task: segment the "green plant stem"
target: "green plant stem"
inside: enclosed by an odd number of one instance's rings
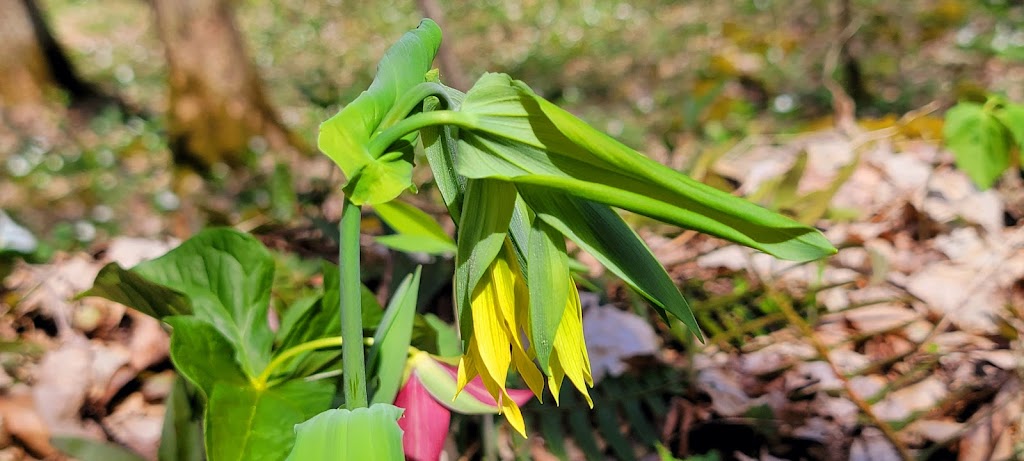
[[[474,119],[471,115],[450,110],[436,110],[428,112],[422,112],[405,118],[386,129],[371,140],[368,146],[369,153],[374,158],[380,158],[386,150],[390,146],[412,132],[431,126],[450,125],[468,128],[475,128]]]
[[[452,102],[443,85],[435,82],[423,82],[410,89],[405,93],[401,97],[389,111],[378,127],[378,131],[384,131],[404,119],[428,97],[433,96],[437,97],[440,101],[442,106],[446,108],[452,107]]]
[[[339,226],[340,312],[342,338],[362,338],[362,328],[360,264],[360,231],[361,209],[346,197],[344,201],[343,212]],[[362,341],[347,341],[342,344],[343,378],[343,389],[346,409],[351,409],[366,407],[368,403],[365,370],[365,359]]]
[[[343,337],[329,337],[305,342],[288,349],[275,357],[267,366],[254,383],[254,387],[261,388],[266,388],[270,377],[276,369],[280,368],[284,363],[298,355],[307,352],[315,350],[341,346],[343,343]]]

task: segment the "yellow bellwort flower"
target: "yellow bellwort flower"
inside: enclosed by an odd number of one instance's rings
[[[470,309],[472,317],[473,332],[464,355],[460,358],[457,384],[459,393],[475,376],[480,376],[485,387],[498,403],[501,412],[515,429],[525,437],[525,425],[519,407],[508,394],[505,383],[509,368],[513,366],[539,400],[543,394],[544,377],[532,359],[533,353],[524,348],[522,337],[529,324],[528,309],[529,303],[527,286],[509,244],[493,261],[473,292]],[[593,407],[585,386],[593,386],[589,362],[583,338],[580,301],[576,287],[572,284],[566,310],[556,333],[547,381],[557,397],[563,378],[567,376]]]

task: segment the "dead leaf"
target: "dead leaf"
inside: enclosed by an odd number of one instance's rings
[[[633,313],[623,311],[611,305],[588,308],[583,315],[583,326],[594,382],[599,382],[605,375],[618,376],[627,371],[628,367],[626,360],[632,357],[657,354],[660,346],[657,334],[649,322]]]
[[[49,442],[51,433],[50,429],[44,420],[36,410],[31,396],[26,393],[17,393],[0,396],[0,419],[3,425],[3,430],[19,440],[27,449],[37,456],[43,458],[56,454],[56,450]]]

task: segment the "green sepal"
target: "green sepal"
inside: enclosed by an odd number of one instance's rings
[[[456,256],[455,291],[458,315],[462,335],[463,347],[467,345],[472,332],[472,321],[469,309],[471,297],[474,289],[490,265],[501,250],[506,237],[516,200],[516,189],[512,184],[488,179],[470,180],[467,185],[462,210],[457,241],[458,249]]]
[[[544,220],[539,218],[534,220],[529,230],[527,262],[529,299],[530,339],[541,370],[548,370],[550,357],[556,334],[569,298],[569,291],[571,282],[564,236]]]

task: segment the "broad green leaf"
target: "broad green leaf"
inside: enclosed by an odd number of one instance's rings
[[[165,401],[166,408],[158,452],[158,461],[205,461],[204,441],[202,427],[202,411],[198,404],[200,397],[192,396],[195,392],[182,377],[177,376]]]
[[[944,129],[944,137],[947,145],[954,154],[958,168],[964,171],[980,189],[988,189],[1009,166],[1009,133],[993,115],[984,110],[981,104],[962,102],[947,111]]]
[[[221,228],[205,230],[159,258],[139,264],[131,270],[148,280],[184,294],[190,299],[194,315],[214,325],[233,345],[238,354],[238,362],[248,376],[255,376],[269,361],[273,337],[267,321],[269,302],[274,270],[274,261],[267,249],[255,237],[230,229]],[[160,300],[150,300],[151,305]]]
[[[347,198],[357,205],[382,203],[392,199],[411,186],[411,159],[407,154],[399,155],[386,154],[376,159],[368,149],[369,140],[382,128],[381,124],[404,94],[410,89],[423,82],[440,45],[441,31],[433,21],[425,18],[417,28],[403,35],[386,53],[378,65],[376,77],[368,89],[334,116],[321,125],[318,143],[320,150],[330,157],[342,170],[348,181],[346,190],[349,194]]]
[[[135,272],[121,268],[117,263],[110,263],[103,267],[95,278],[93,285],[90,289],[82,293],[77,297],[94,296],[102,297],[109,300],[123,304],[157,319],[175,315],[187,315],[192,313],[191,303],[185,295],[165,286],[150,281]]]
[[[80,461],[145,461],[145,458],[127,449],[110,442],[102,442],[90,439],[77,437],[63,437],[59,436],[51,438],[50,443],[62,453]]]
[[[206,446],[210,461],[278,461],[285,458],[291,450],[295,440],[294,425],[299,424],[329,407],[335,391],[334,385],[326,381],[288,381],[280,386],[258,389],[248,385],[236,385],[220,382],[215,385],[206,412]]]
[[[388,404],[375,404],[369,407],[352,410],[342,409],[332,409],[323,412],[295,427],[297,435],[294,447],[288,456],[287,461],[358,461],[371,460],[375,461],[404,460],[402,445],[402,431],[397,422],[402,414],[402,409]]]
[[[401,385],[413,331],[421,271],[418,266],[414,273],[406,276],[394,294],[374,337],[374,342],[368,354],[367,364],[369,369],[375,370],[379,385],[372,397],[371,403],[392,403]]]
[[[548,370],[550,356],[556,334],[569,298],[570,279],[564,236],[541,218],[535,219],[529,231],[527,262],[529,299],[530,335],[531,342],[542,370]]]
[[[667,320],[666,311],[678,318],[702,341],[702,335],[691,310],[673,281],[645,244],[617,213],[606,206],[566,194],[559,191],[531,186],[519,186],[520,193],[542,220],[572,240],[635,290],[653,303],[663,318]]]
[[[375,238],[377,242],[394,249],[406,252],[418,252],[432,254],[454,253],[456,245],[434,218],[415,207],[398,200],[391,201],[374,205],[374,210],[381,219],[390,227],[396,231],[398,235],[388,235]]]
[[[176,369],[209,398],[215,384],[221,382],[239,385],[247,383],[247,378],[235,360],[236,352],[231,344],[215,327],[204,320],[191,316],[172,316],[164,319],[172,328],[171,336],[170,355]]]
[[[1023,159],[1024,159],[1024,105],[1007,103],[994,112],[994,116],[998,119],[1011,135],[1013,142],[1017,147]],[[1019,162],[1024,167],[1024,160]]]
[[[802,261],[816,259],[834,253],[834,249],[819,231],[693,180],[644,156],[591,127],[571,114],[536,95],[524,84],[501,74],[487,74],[471,89],[463,103],[457,171],[470,178],[493,178],[554,188],[590,200],[625,209],[683,227],[697,230],[764,251],[780,258]]]
[[[484,179],[468,181],[459,226],[455,285],[457,306],[464,345],[471,333],[471,317],[468,313],[470,298],[474,289],[501,249],[506,236],[515,203],[516,193],[515,187],[505,182]]]

